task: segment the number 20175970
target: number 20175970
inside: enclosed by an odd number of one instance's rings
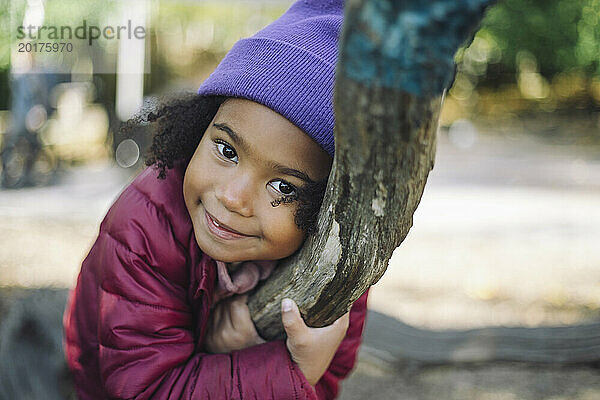
[[[69,42],[18,42],[18,52],[44,52],[48,53],[67,52],[73,52],[73,44]]]

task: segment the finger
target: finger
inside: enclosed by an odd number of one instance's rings
[[[231,304],[231,318],[233,326],[236,330],[241,330],[247,332],[255,331],[254,324],[251,318],[248,306],[245,302],[245,299],[240,298]]]
[[[219,326],[222,321],[223,313],[223,308],[222,303],[218,303],[213,309],[210,315],[210,319],[209,319],[212,323],[213,326]]]
[[[282,300],[282,321],[283,325],[288,337],[292,340],[297,340],[303,335],[307,332],[308,328],[305,324],[302,318],[298,308],[294,301],[288,298]]]
[[[347,312],[347,313],[343,315],[335,321],[333,325],[334,325],[339,328],[345,330],[348,328],[350,319],[349,312]]]
[[[251,317],[249,309],[246,303],[247,295],[241,295],[232,306],[231,311],[231,319],[233,324],[233,328],[238,332],[243,333],[243,336],[252,336],[256,344],[267,342],[258,334],[255,325]]]
[[[242,296],[237,296],[230,302],[229,312],[230,318],[234,332],[244,338],[252,338],[251,343],[256,344],[267,342],[259,336],[253,321],[252,320],[248,306],[246,303],[247,299],[247,295],[240,295]]]
[[[247,298],[248,298],[247,294],[243,294],[239,295],[236,295],[229,298],[230,304],[231,304],[236,307],[238,307],[240,305],[247,305]]]
[[[232,307],[234,307],[234,299],[228,297],[223,304],[222,317],[221,324],[220,328],[231,333],[234,326],[232,318]]]
[[[257,333],[256,338],[256,344],[260,344],[268,342]]]
[[[331,324],[323,327],[317,328],[308,328],[316,334],[323,335],[327,335],[333,333],[340,335],[344,335],[347,330],[349,326],[349,312],[339,318]]]

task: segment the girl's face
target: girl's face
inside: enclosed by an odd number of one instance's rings
[[[332,159],[320,146],[301,130],[282,116],[265,106],[248,100],[232,98],[225,101],[220,107],[201,140],[186,170],[183,186],[184,199],[192,221],[196,240],[201,250],[214,259],[225,262],[233,262],[251,260],[271,260],[284,258],[295,252],[302,245],[304,234],[293,221],[297,202],[283,203],[275,207],[271,203],[276,200],[294,196],[296,188],[301,187],[309,180],[315,181],[327,179]]]

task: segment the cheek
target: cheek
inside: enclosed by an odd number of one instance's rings
[[[208,158],[207,149],[201,144],[190,161],[185,174],[183,187],[184,193],[184,197],[187,203],[191,201],[197,201],[200,196],[211,188],[211,179],[216,176],[217,172],[213,163],[209,162],[210,158]]]
[[[264,218],[265,224],[263,231],[264,237],[274,249],[275,252],[279,253],[277,258],[283,258],[290,255],[300,248],[304,240],[304,234],[294,222],[294,208],[290,206],[282,205],[274,208],[269,205],[272,210],[266,210],[270,216]]]

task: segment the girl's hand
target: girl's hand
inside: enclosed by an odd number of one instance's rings
[[[325,372],[331,362],[335,353],[346,333],[349,323],[349,313],[347,313],[330,325],[322,328],[311,328],[305,325],[297,306],[291,299],[284,299],[282,302],[282,320],[287,336],[286,344],[292,358],[298,365],[310,384],[314,386]]]
[[[205,349],[210,353],[228,353],[232,351],[239,350],[258,344],[266,342],[258,334],[251,318],[247,304],[247,295],[236,295],[218,302],[214,307],[210,317],[204,342]]]

